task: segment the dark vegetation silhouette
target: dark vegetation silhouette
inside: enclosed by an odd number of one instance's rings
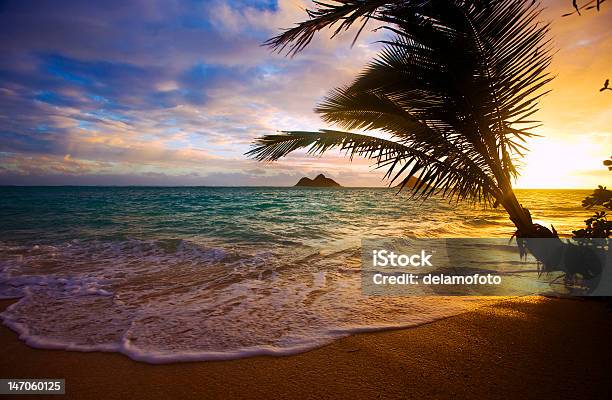
[[[586,227],[573,231],[574,238],[609,238],[612,232],[612,221],[608,220],[607,211],[595,211],[594,215],[585,220]],[[612,210],[612,191],[600,185],[594,192],[583,200],[582,205],[584,208],[589,209],[596,207],[606,210]],[[612,157],[602,163],[607,166],[609,171],[612,171]]]
[[[612,88],[609,87],[609,79],[605,79],[607,80],[605,81],[603,87],[598,91],[602,92],[606,90],[612,90]]]
[[[585,227],[573,231],[573,243],[568,241],[566,249],[564,274],[559,277],[565,279],[566,287],[574,286],[578,279],[590,281],[590,286],[586,289],[593,289],[597,287],[609,249],[609,239],[612,233],[612,221],[608,220],[607,210],[612,210],[612,192],[604,186],[600,186],[582,201],[582,206],[587,209],[596,208],[604,209],[600,211],[595,211],[593,215],[585,220]],[[612,172],[612,158],[603,163]]]

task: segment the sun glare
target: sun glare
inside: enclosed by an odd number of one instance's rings
[[[516,186],[520,188],[589,188],[606,182],[598,182],[597,176],[593,174],[605,170],[601,162],[608,157],[597,143],[581,139],[569,141],[555,138],[546,137],[534,141],[530,146],[530,151],[524,159],[525,166],[521,169],[521,173]]]

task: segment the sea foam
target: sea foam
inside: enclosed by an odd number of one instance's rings
[[[464,298],[369,298],[362,296],[357,265],[360,250],[356,247],[325,254],[307,249],[294,249],[290,257],[284,252],[232,246],[223,247],[181,240],[144,240],[129,239],[118,241],[72,241],[52,246],[10,246],[2,244],[0,255],[0,297],[19,299],[0,315],[4,324],[17,332],[20,338],[32,347],[84,351],[119,352],[135,360],[151,363],[230,359],[260,355],[287,355],[309,350],[356,332],[415,326],[475,308],[489,300]]]

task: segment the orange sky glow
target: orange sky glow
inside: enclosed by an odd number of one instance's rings
[[[530,151],[524,158],[520,176],[516,184],[516,188],[590,188],[611,183],[611,175],[601,162],[612,155],[612,91],[599,92],[606,78],[612,78],[612,36],[609,31],[612,24],[612,8],[604,3],[599,14],[593,11],[583,12],[582,16],[560,17],[571,10],[571,1],[552,0],[545,2],[544,20],[551,22],[551,31],[557,50],[550,70],[557,78],[549,85],[552,92],[543,98],[537,118],[544,124],[533,131],[543,137],[530,139],[529,147]],[[372,180],[364,177],[365,169],[356,180],[356,185],[373,185]],[[348,170],[341,168],[340,174],[350,179]],[[339,164],[344,164],[344,160],[335,160]],[[377,176],[383,175],[378,171],[374,171]],[[328,169],[332,171],[333,167],[329,164]]]

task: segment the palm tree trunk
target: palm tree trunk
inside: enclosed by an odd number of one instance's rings
[[[533,233],[533,223],[530,212],[519,203],[512,189],[505,192],[504,199],[500,202],[508,213],[511,220],[517,228],[517,232],[520,232],[521,236],[527,236]]]
[[[559,238],[556,232],[549,229],[539,224],[534,224],[529,210],[521,205],[518,201],[514,192],[511,187],[505,193],[502,201],[500,202],[508,213],[511,220],[517,228],[515,235],[517,239],[517,243],[522,256],[526,255],[527,251],[533,255],[539,263],[543,265],[543,270],[548,272],[561,269],[563,254],[563,243]]]

